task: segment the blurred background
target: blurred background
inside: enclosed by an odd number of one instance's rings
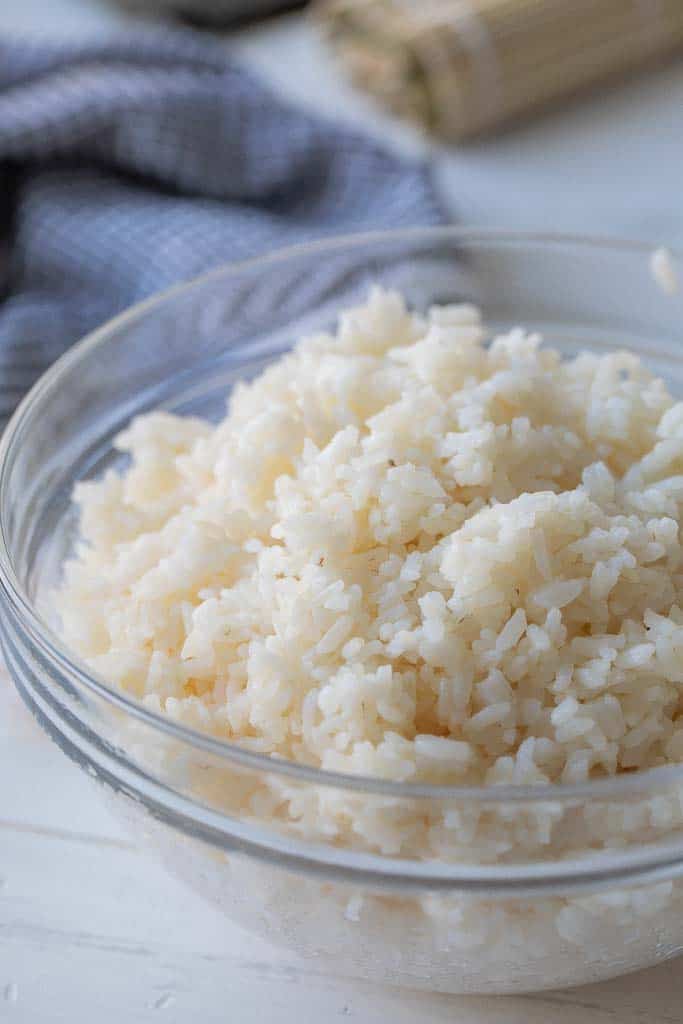
[[[135,301],[220,263],[317,237],[367,229],[450,222],[468,226],[567,232],[645,240],[658,247],[683,244],[683,60],[683,2],[677,0],[254,0],[1,0],[0,5],[0,426],[44,367],[82,335]]]
[[[450,0],[331,0],[305,5],[279,0],[130,0],[123,4],[104,0],[4,0],[0,5],[0,33],[56,39],[87,38],[146,24],[190,24],[220,41],[227,52],[244,61],[281,96],[307,109],[353,125],[407,156],[428,158],[450,216],[464,223],[615,234],[673,243],[683,240],[683,204],[679,185],[683,147],[683,67],[676,57],[683,39],[683,4],[678,0]]]

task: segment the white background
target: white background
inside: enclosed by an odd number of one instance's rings
[[[155,1021],[247,1024],[348,1020],[364,1024],[453,1022],[470,1024],[682,1024],[683,968],[676,961],[633,976],[577,990],[511,998],[438,997],[335,979],[241,932],[166,875],[144,852],[139,852],[104,811],[91,784],[43,736],[24,711],[4,674],[0,671],[0,1022],[126,1024]],[[669,67],[584,101],[497,140],[459,149],[428,145],[410,129],[393,124],[350,90],[330,65],[320,40],[299,15],[240,32],[228,45],[286,94],[306,105],[364,126],[407,154],[430,156],[438,183],[456,220],[466,224],[577,231],[648,239],[657,244],[683,244],[683,65]],[[96,0],[0,0],[0,31],[74,37],[124,23],[126,17]]]

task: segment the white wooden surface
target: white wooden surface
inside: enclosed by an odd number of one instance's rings
[[[39,733],[0,670],[0,1022],[134,1024],[159,1021],[293,1024],[300,1021],[346,1019],[364,1024],[456,1022],[460,1024],[672,1024],[683,1023],[683,965],[675,962],[613,982],[572,991],[513,998],[440,998],[335,979],[243,933],[169,877],[143,852],[137,851],[101,807],[92,785]],[[673,67],[496,140],[458,151],[429,146],[412,131],[393,124],[352,93],[329,66],[320,42],[298,16],[242,33],[228,44],[283,92],[302,103],[358,124],[408,155],[429,156],[446,201],[459,221],[519,228],[548,228],[645,237],[657,242],[683,243],[683,194],[679,185],[683,163],[683,66]],[[0,31],[55,35],[95,33],[127,19],[100,0],[0,0]]]

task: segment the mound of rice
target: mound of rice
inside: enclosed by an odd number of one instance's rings
[[[313,336],[231,395],[228,415],[219,426],[158,412],[136,419],[116,442],[133,460],[128,472],[78,486],[82,538],[57,597],[65,639],[96,671],[158,712],[251,749],[330,769],[400,780],[470,783],[573,781],[683,760],[683,580],[679,526],[683,501],[683,408],[631,353],[582,354],[568,361],[519,328],[488,341],[477,310],[465,304],[432,308],[425,317],[409,313],[400,294],[375,289],[364,306],[342,313],[336,333]]]

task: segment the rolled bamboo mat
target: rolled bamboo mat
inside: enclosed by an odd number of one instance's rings
[[[482,134],[587,87],[683,49],[683,0],[319,0],[315,10],[337,55],[353,81],[399,115],[415,120],[437,135],[451,141]]]

